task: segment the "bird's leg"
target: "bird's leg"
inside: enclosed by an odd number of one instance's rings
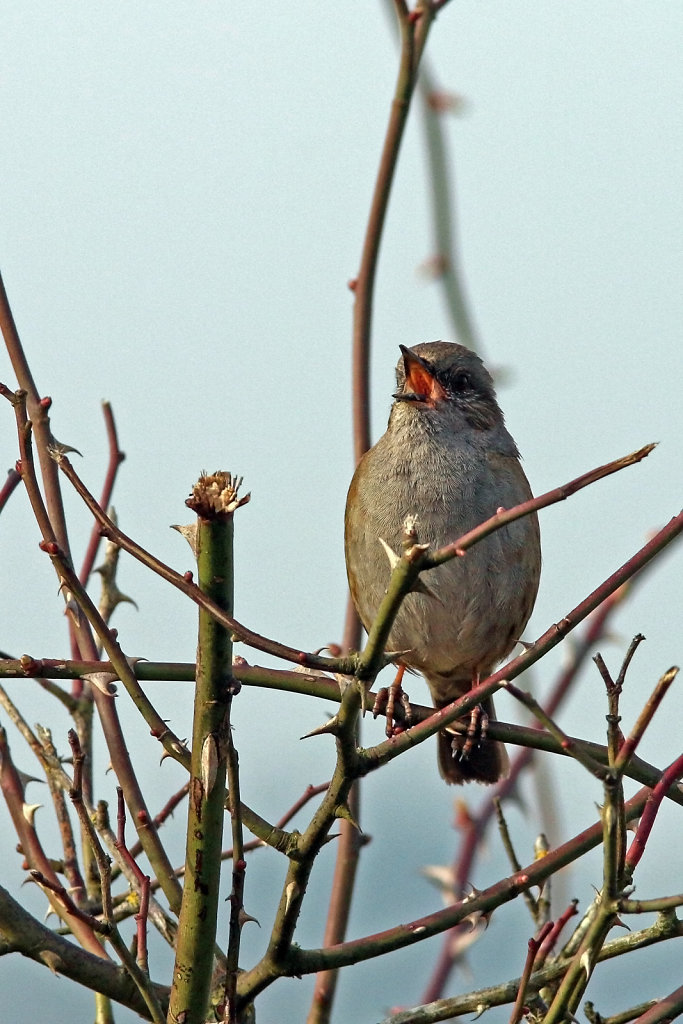
[[[405,666],[399,663],[396,676],[390,687],[383,687],[379,689],[372,711],[374,719],[380,714],[384,713],[386,720],[385,734],[390,737],[404,730],[405,726],[395,724],[394,715],[397,699],[403,708],[403,718],[406,725],[410,724],[412,714],[408,697],[402,689],[402,682],[405,671]]]
[[[489,715],[480,703],[471,709],[464,745],[459,752],[460,759],[467,760],[474,749],[482,744],[486,738],[489,720]],[[472,687],[478,686],[480,679],[480,673],[474,669],[472,680]]]
[[[488,727],[489,717],[482,705],[476,705],[471,711],[466,736],[465,742],[462,747],[460,754],[461,759],[467,759],[470,755],[475,747],[480,746],[486,738]]]

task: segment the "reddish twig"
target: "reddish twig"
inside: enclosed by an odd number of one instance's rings
[[[64,886],[53,878],[47,876],[37,869],[29,869],[29,876],[44,889],[54,894],[62,905],[64,912],[68,917],[77,919],[94,931],[106,936],[110,935],[111,927],[109,923],[84,911],[76,905]]]
[[[115,847],[132,870],[139,886],[139,909],[135,916],[137,928],[137,964],[148,975],[147,930],[150,888],[150,877],[142,871],[126,845],[125,838],[126,809],[122,788],[117,786],[118,809],[117,814],[117,836]]]
[[[590,755],[582,744],[577,742],[562,730],[558,724],[549,716],[541,706],[529,693],[522,690],[508,680],[503,680],[502,687],[523,704],[545,729],[553,736],[568,755],[574,758],[597,778],[601,780],[605,779],[608,773],[608,769]]]
[[[159,829],[173,813],[182,800],[186,797],[189,791],[189,780],[174,794],[170,798],[161,810],[153,819],[155,828]],[[142,851],[142,845],[138,839],[129,849],[131,857],[136,858]]]
[[[172,796],[154,818],[154,823],[157,828],[161,827],[172,814],[180,803],[188,793],[189,789],[189,780]]]
[[[47,508],[52,528],[60,545],[65,551],[69,551],[68,537],[57,468],[47,451],[53,439],[50,426],[49,410],[52,402],[49,397],[41,398],[35,383],[24,352],[9,303],[3,280],[0,273],[0,326],[19,387],[25,392],[28,412],[35,434]]]
[[[427,553],[424,559],[425,568],[429,568],[440,565],[465,551],[479,541],[504,525],[554,504],[567,499],[582,489],[623,469],[639,463],[653,451],[657,445],[650,443],[635,451],[589,471],[570,481],[510,509],[500,509],[487,520],[453,542],[432,553]]]
[[[109,508],[114,485],[119,467],[125,458],[125,454],[119,447],[116,426],[110,403],[105,401],[102,407],[109,448],[109,460],[99,504],[101,508],[105,509]],[[94,564],[101,539],[101,532],[97,520],[93,526],[79,575],[79,579],[84,586],[88,583]]]
[[[60,886],[59,880],[43,848],[33,824],[33,814],[27,815],[22,784],[18,773],[12,760],[5,730],[0,727],[0,786],[8,808],[22,851],[30,869],[36,870],[54,886]],[[99,957],[107,959],[107,954],[90,926],[80,917],[66,921],[63,902],[48,895],[52,907],[71,929],[76,939],[85,949]]]
[[[598,821],[577,835],[550,851],[547,855],[527,865],[523,870],[501,880],[484,890],[476,892],[434,913],[372,935],[342,943],[332,949],[292,949],[289,968],[293,975],[349,965],[403,948],[449,929],[473,915],[487,915],[498,907],[516,898],[522,890],[532,886],[538,886],[562,867],[574,861],[601,843],[603,838],[602,822]],[[648,797],[648,789],[642,788],[625,805],[625,815],[628,822],[641,814]]]
[[[103,919],[108,931],[109,940],[138,989],[149,1011],[151,1020],[158,1024],[163,1024],[165,1016],[156,993],[149,979],[145,954],[144,962],[140,954],[139,940],[137,944],[138,959],[137,963],[127,948],[119,932],[115,921],[111,889],[111,862],[101,845],[92,819],[85,806],[82,787],[84,755],[77,733],[72,728],[69,732],[69,742],[72,750],[74,766],[73,786],[70,794],[85,835],[88,839],[96,861],[100,877]],[[142,889],[139,914],[135,916],[147,919],[149,908],[149,884]],[[125,858],[125,846],[116,848],[116,839],[114,845],[119,856]],[[126,859],[125,866],[130,867]]]
[[[666,693],[680,670],[676,667],[671,667],[659,680],[640,714],[629,735],[623,743],[619,751],[614,766],[614,771],[620,774],[631,759],[647,727],[651,721]]]
[[[658,1000],[632,1022],[634,1024],[669,1024],[683,1012],[683,986],[680,986],[663,998]]]
[[[353,285],[354,297],[352,359],[352,405],[354,448],[355,462],[359,461],[370,445],[369,392],[369,361],[373,298],[379,252],[388,203],[416,76],[414,64],[415,33],[405,2],[396,0],[395,5],[401,33],[401,53],[398,76],[368,218],[358,275]]]
[[[536,958],[534,962],[534,968],[538,969],[543,966],[547,957],[552,951],[562,931],[567,923],[572,917],[577,915],[578,900],[574,899],[553,924],[551,921],[551,927],[540,944]]]
[[[5,482],[0,490],[0,512],[3,510],[9,498],[21,481],[21,476],[16,468],[11,468],[8,472]]]
[[[560,621],[550,626],[543,635],[526,650],[472,689],[467,694],[409,730],[364,753],[368,761],[368,770],[400,755],[405,748],[412,746],[454,722],[482,700],[495,694],[505,680],[513,680],[558,644],[606,598],[645,566],[683,531],[683,512],[674,518],[634,555],[573,609]]]
[[[518,1024],[524,1012],[525,1004],[526,989],[533,970],[537,955],[542,944],[552,929],[552,922],[546,922],[542,927],[537,937],[528,940],[528,949],[524,967],[520,980],[517,996],[510,1018],[510,1024]]]
[[[495,798],[502,800],[515,792],[522,774],[531,764],[534,752],[528,748],[519,751],[512,760],[509,775],[501,780],[473,818],[460,849],[454,869],[456,892],[462,893],[472,870],[475,855],[487,831],[489,822],[495,811]],[[617,588],[592,612],[571,664],[560,674],[545,705],[548,714],[554,715],[565,699],[595,644],[604,634],[610,617],[634,584],[630,583]],[[425,1003],[432,1002],[441,997],[452,969],[451,936],[446,936],[434,969],[421,999]]]
[[[351,895],[354,889],[360,851],[364,843],[364,837],[358,825],[360,818],[360,796],[358,779],[349,792],[348,807],[352,820],[341,820],[333,878],[323,941],[324,946],[329,947],[345,940],[351,908]],[[316,977],[313,997],[306,1024],[329,1020],[339,972],[332,970],[319,972]]]
[[[636,867],[642,857],[658,811],[669,787],[683,777],[683,753],[674,762],[665,769],[659,782],[650,792],[634,838],[626,854],[625,863],[625,873],[627,881],[632,877]]]

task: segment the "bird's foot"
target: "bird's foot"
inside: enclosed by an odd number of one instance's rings
[[[412,712],[408,696],[403,690],[402,681],[405,671],[405,666],[399,665],[395,679],[389,687],[383,687],[379,689],[372,711],[374,719],[380,714],[384,714],[386,719],[385,731],[387,736],[391,737],[404,731],[410,724],[412,717]],[[401,723],[397,723],[394,718],[397,708],[397,702],[403,710],[400,714]]]
[[[465,761],[469,759],[475,749],[479,748],[486,739],[488,730],[489,716],[482,705],[477,705],[471,710],[467,724],[467,730],[465,734],[460,733],[453,735],[451,743],[452,755],[455,759]]]
[[[482,705],[476,705],[471,711],[465,742],[462,749],[461,758],[467,759],[474,748],[480,746],[486,738],[489,721],[489,717]]]

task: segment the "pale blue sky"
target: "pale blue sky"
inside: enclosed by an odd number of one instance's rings
[[[345,597],[341,515],[352,469],[349,404],[351,294],[395,73],[394,35],[381,2],[168,3],[89,5],[72,2],[5,5],[0,83],[0,265],[38,387],[53,396],[53,431],[83,452],[82,476],[98,492],[106,454],[99,402],[112,401],[126,458],[114,498],[122,528],[181,570],[189,568],[189,551],[168,524],[188,520],[183,502],[200,469],[226,468],[243,474],[253,502],[237,516],[237,617],[258,631],[306,649],[340,638]],[[538,493],[652,440],[661,443],[647,461],[542,514],[545,575],[527,639],[540,634],[630,556],[681,504],[683,414],[681,410],[681,45],[683,9],[676,3],[459,1],[441,11],[426,52],[440,84],[465,98],[464,114],[448,121],[464,277],[487,359],[510,372],[498,396]],[[362,821],[370,834],[351,931],[355,937],[435,909],[437,899],[416,872],[424,862],[451,859],[453,794],[437,779],[432,746],[424,746],[367,782]],[[453,337],[439,289],[416,272],[432,251],[420,120],[410,119],[389,215],[376,292],[373,358],[373,434],[384,430],[399,345]],[[329,777],[333,751],[327,739],[298,742],[325,714],[313,701],[244,691],[236,715],[246,800],[274,818],[309,784]],[[0,520],[2,647],[43,657],[68,653],[56,582],[19,494]],[[614,639],[601,648],[613,668],[636,631],[648,637],[634,662],[623,707],[626,728],[660,673],[681,659],[681,546],[665,558],[615,620]],[[140,606],[121,608],[116,620],[126,652],[154,659],[193,660],[195,611],[175,593],[123,558],[120,582]],[[338,1019],[374,1023],[389,1005],[417,1001],[439,941],[343,978]],[[14,958],[0,961],[0,984],[43,986],[51,1022],[88,1018],[90,999]],[[245,937],[245,967],[264,949],[273,911],[270,871],[284,872],[277,858],[263,852],[249,869],[246,907],[264,926]],[[591,822],[600,791],[577,769],[552,768],[567,793],[554,841]],[[588,671],[561,721],[568,730],[603,737],[605,706],[597,673]],[[311,989],[307,979],[267,995],[259,1020],[303,1020]],[[682,711],[679,685],[643,747],[643,755],[664,764],[677,750],[666,724]],[[512,941],[522,910],[499,913],[483,942],[513,948],[509,977],[521,970],[524,941]],[[181,734],[189,732],[190,690],[170,685],[153,693]],[[320,943],[326,867],[321,866],[302,925],[302,943]],[[681,890],[664,843],[656,838],[651,857],[663,860],[639,896]],[[597,856],[591,873],[569,875],[565,892],[587,904],[600,877]],[[529,859],[536,821],[512,814],[521,860]],[[132,745],[144,765],[158,756],[153,743],[131,715]],[[639,994],[610,996],[608,970],[593,992],[602,1013]],[[0,425],[5,466],[17,457],[9,407]],[[505,869],[495,843],[475,882],[485,885]],[[151,783],[151,805],[161,804],[175,769],[167,764]],[[540,693],[550,684],[563,656],[559,650],[534,675]],[[13,684],[30,721],[42,715],[28,683]],[[87,519],[72,498],[74,549],[81,550]],[[97,777],[110,800],[114,785],[102,754]],[[8,851],[15,894],[21,876],[10,838]],[[11,738],[19,767],[32,770],[30,756]],[[472,955],[475,985],[491,980]],[[422,701],[427,693],[416,679],[408,693]],[[0,379],[15,383],[2,353]],[[368,741],[380,739],[381,726],[367,725]],[[501,698],[503,718],[517,712]]]

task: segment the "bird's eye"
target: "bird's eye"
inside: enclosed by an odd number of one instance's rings
[[[461,392],[472,389],[472,381],[470,376],[467,372],[461,371],[454,375],[451,382],[451,385],[454,391]]]

